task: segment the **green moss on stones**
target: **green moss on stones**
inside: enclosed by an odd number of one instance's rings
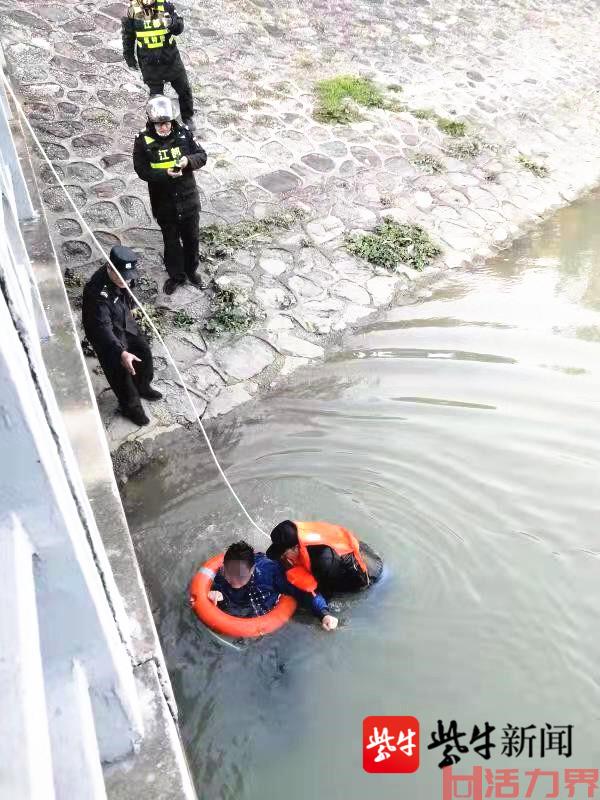
[[[297,208],[291,208],[260,220],[243,220],[235,224],[223,225],[210,225],[200,230],[200,238],[209,256],[220,258],[224,257],[238,249],[249,244],[252,240],[271,236],[278,229],[289,230],[296,222],[304,217],[304,212]]]
[[[412,163],[416,166],[423,172],[427,174],[436,174],[442,172],[444,169],[444,165],[434,156],[428,153],[416,153],[411,159]]]
[[[177,310],[173,316],[173,324],[176,328],[183,329],[188,329],[192,327],[195,323],[196,319],[184,310]]]
[[[421,270],[427,266],[441,253],[441,249],[430,238],[426,231],[418,225],[397,223],[392,218],[385,218],[383,222],[376,227],[372,233],[349,236],[346,241],[346,245],[349,251],[377,266],[383,267],[391,271],[397,271],[400,265],[407,265],[417,270]]]
[[[463,137],[466,133],[466,123],[442,117],[437,117],[436,124],[439,130],[452,137]]]
[[[256,307],[243,292],[235,288],[223,288],[213,285],[214,292],[211,315],[205,326],[207,332],[213,334],[232,332],[240,333],[246,331],[257,319]]]
[[[520,155],[517,160],[522,166],[536,176],[542,178],[546,178],[549,174],[549,169],[544,165],[538,163],[534,161],[523,155]]]
[[[359,118],[355,105],[362,106],[368,108],[376,107],[383,108],[385,104],[384,96],[374,83],[369,78],[349,75],[342,75],[320,81],[316,85],[317,105],[314,116],[318,121],[329,123],[347,123]]]
[[[142,307],[148,317],[161,335],[164,333],[164,312],[151,304],[142,304]],[[140,309],[136,307],[132,310],[132,314],[141,330],[145,333],[148,338],[152,339],[154,335],[154,331],[146,318]]]

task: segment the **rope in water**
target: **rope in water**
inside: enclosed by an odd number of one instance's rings
[[[126,290],[164,350],[168,361],[178,378],[195,419],[199,426],[211,456],[220,476],[236,502],[251,525],[262,535],[269,539],[269,535],[256,523],[237,494],[223,470],[215,453],[202,421],[181,373],[175,361],[157,328],[131,289],[126,285]],[[75,214],[111,270],[115,270],[107,254],[82,215],[41,144],[13,90],[6,75],[2,73],[5,85],[32,139],[73,209]],[[242,649],[231,643],[222,639],[211,631],[216,638],[235,649]]]

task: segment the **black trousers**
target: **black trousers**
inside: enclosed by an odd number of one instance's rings
[[[163,236],[164,248],[164,263],[170,278],[178,282],[184,282],[186,278],[194,274],[198,268],[199,260],[199,210],[180,220],[157,220]]]
[[[141,406],[139,390],[143,391],[148,388],[152,381],[154,372],[152,353],[147,339],[142,335],[131,334],[126,332],[127,342],[126,350],[140,358],[141,362],[134,362],[135,376],[130,375],[118,359],[116,362],[114,356],[106,357],[101,353],[97,353],[99,361],[108,382],[116,396],[120,406],[125,412]]]
[[[169,82],[177,94],[179,102],[181,117],[184,122],[193,117],[194,112],[192,92],[184,65],[180,61],[173,66],[172,70],[160,69],[153,71],[148,70],[147,74],[143,75],[145,83],[147,84],[151,95],[158,94],[163,94],[165,82]]]

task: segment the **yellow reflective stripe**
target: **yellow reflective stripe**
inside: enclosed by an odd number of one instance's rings
[[[146,145],[154,142],[155,140],[152,138],[146,135],[144,137]]]
[[[170,160],[172,161],[168,161],[156,163],[151,163],[151,167],[154,169],[169,169],[177,165],[175,160]]]
[[[156,36],[164,36],[168,34],[168,29],[148,29],[150,30],[138,31],[136,32],[136,36],[140,38],[146,38]]]
[[[160,42],[152,42],[146,43],[145,47],[148,49],[153,49],[164,46],[164,42],[162,41],[158,41]]]

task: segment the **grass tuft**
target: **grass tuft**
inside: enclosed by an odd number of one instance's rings
[[[401,224],[388,217],[374,229],[373,233],[348,236],[346,244],[349,251],[377,266],[383,267],[391,271],[398,271],[398,267],[403,264],[411,267],[417,270],[421,270],[427,266],[441,253],[441,249],[430,238],[426,231],[418,225],[408,224]]]
[[[318,101],[314,115],[317,120],[328,123],[347,123],[359,118],[355,105],[369,108],[377,107],[382,108],[386,105],[384,96],[374,83],[369,78],[347,75],[342,75],[317,82],[315,89]]]
[[[147,315],[162,336],[164,332],[164,312],[151,304],[143,304],[142,306]],[[149,323],[143,315],[140,309],[136,307],[132,310],[132,314],[141,330],[149,339],[153,339],[154,333]]]
[[[214,334],[230,332],[245,332],[257,320],[256,305],[249,301],[245,293],[235,288],[221,288],[216,286],[212,304],[212,312],[210,318],[206,323],[205,328],[208,333]]]
[[[455,158],[464,160],[469,158],[473,158],[480,154],[483,148],[482,142],[475,138],[466,138],[461,141],[454,142],[446,149],[449,155]]]
[[[294,224],[305,216],[305,212],[297,208],[291,208],[260,220],[243,220],[237,223],[228,225],[211,225],[200,229],[200,240],[204,245],[209,256],[220,258],[225,257],[241,247],[247,245],[254,239],[269,236],[279,229],[288,231]]]
[[[437,117],[436,124],[439,130],[452,137],[463,137],[466,133],[466,123],[442,117]]]
[[[544,178],[548,177],[549,173],[549,168],[534,161],[523,155],[520,155],[517,160],[524,168],[528,170],[537,177]]]
[[[173,325],[177,328],[184,329],[188,329],[192,327],[197,320],[183,309],[176,311],[173,317]]]
[[[411,158],[411,162],[423,172],[427,174],[437,174],[444,171],[444,165],[436,158],[432,155],[427,153],[417,153]]]

